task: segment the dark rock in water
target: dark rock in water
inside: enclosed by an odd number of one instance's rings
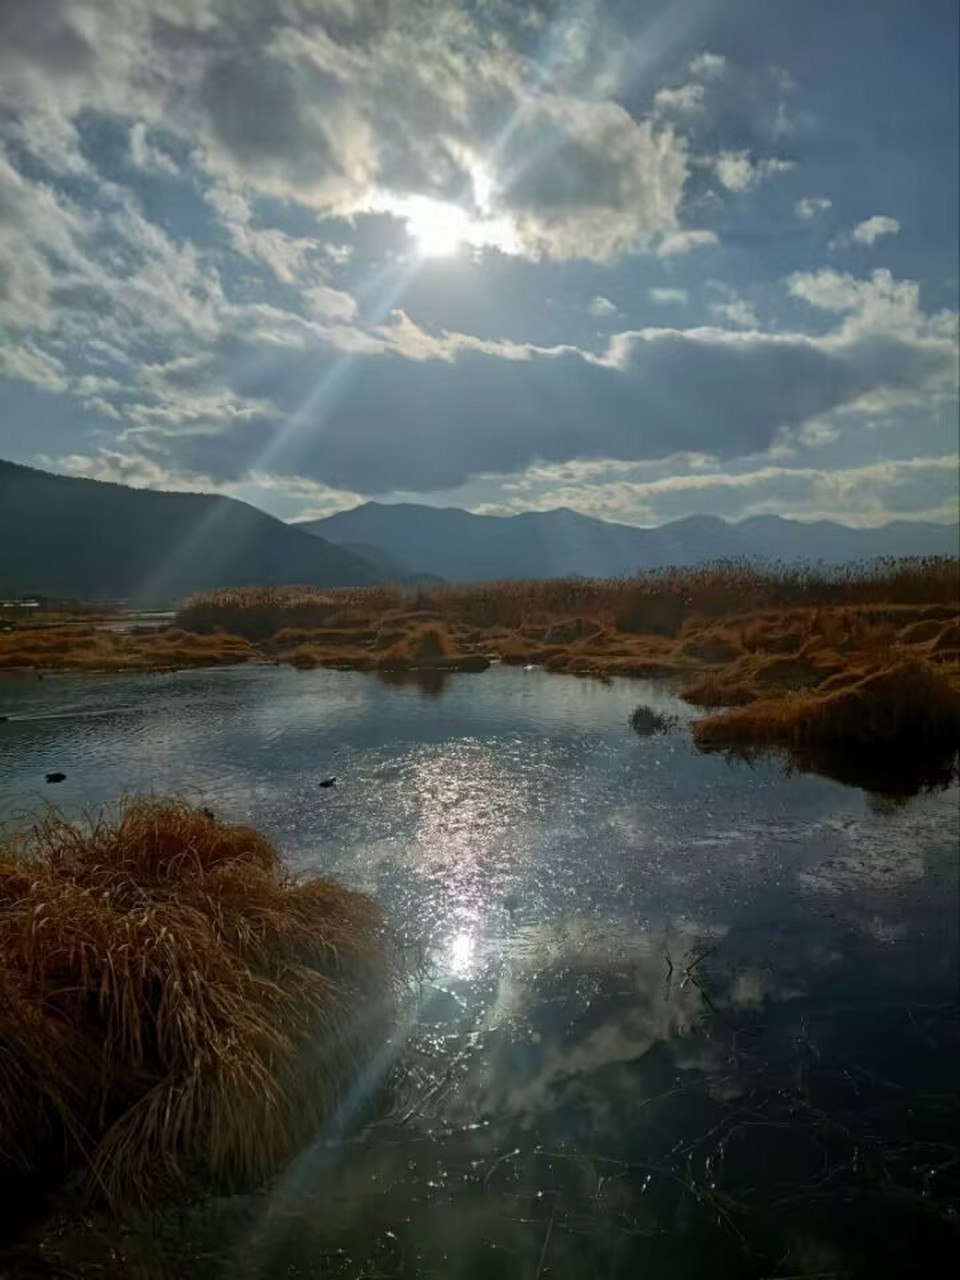
[[[336,777],[332,777],[321,780],[319,784],[320,787],[325,788],[333,787],[337,781]]]
[[[2,723],[7,722],[9,718],[5,715],[0,715],[0,723]]]
[[[49,772],[45,774],[45,781],[48,783],[59,783],[66,779],[66,774],[62,772],[56,771],[54,772]]]

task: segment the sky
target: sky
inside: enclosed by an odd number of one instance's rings
[[[495,514],[561,507],[644,526],[702,512],[738,519],[763,512],[871,526],[892,519],[957,518],[958,14],[956,0],[158,0],[3,0],[0,4],[0,457],[60,472],[150,487],[227,492],[285,518],[322,516],[369,499],[419,501]]]

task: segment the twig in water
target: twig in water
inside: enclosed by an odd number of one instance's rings
[[[535,1280],[539,1280],[542,1270],[550,1240],[554,1221],[555,1209],[555,1205],[551,1210],[551,1214],[548,1223],[535,1275]]]

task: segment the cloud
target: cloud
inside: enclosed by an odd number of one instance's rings
[[[808,196],[800,199],[795,205],[796,216],[802,221],[812,221],[832,207],[832,202],[829,198],[814,196]]]
[[[713,51],[700,51],[688,64],[693,83],[655,90],[650,116],[624,107],[632,47],[614,16],[576,13],[553,19],[548,55],[532,56],[530,32],[543,26],[540,10],[458,3],[384,6],[371,0],[266,0],[240,5],[223,0],[48,0],[39,19],[30,0],[6,0],[0,29],[1,105],[20,141],[61,170],[89,165],[78,142],[77,121],[99,114],[127,124],[131,164],[144,173],[194,179],[248,199],[277,199],[346,218],[392,209],[399,219],[411,197],[453,203],[478,229],[474,244],[537,258],[607,261],[638,251],[680,252],[706,241],[707,231],[684,231],[681,215],[689,185],[691,141],[701,114],[741,132],[770,115],[787,91],[783,76],[749,74]],[[745,191],[791,162],[777,159],[751,160],[748,149],[732,149],[716,158],[717,172],[731,190]],[[275,264],[295,246],[265,240],[269,228],[247,225],[247,251]]]
[[[508,505],[500,513],[523,509],[550,510],[562,505],[604,519],[649,525],[694,514],[718,514],[730,519],[743,519],[753,515],[776,514],[805,519],[829,519],[860,526],[880,525],[896,518],[929,519],[948,522],[956,519],[956,492],[957,454],[867,463],[859,466],[824,467],[767,465],[740,471],[682,471],[683,459],[671,460],[672,474],[649,480],[617,479],[615,466],[606,466],[606,476],[579,474],[576,463],[565,470],[570,473],[560,479],[531,471],[512,507]]]
[[[243,478],[252,468],[304,475],[340,489],[373,494],[402,489],[422,492],[454,487],[479,474],[508,474],[531,464],[588,457],[634,460],[662,458],[681,449],[734,458],[767,450],[780,434],[882,389],[916,389],[947,372],[953,359],[950,341],[921,341],[895,331],[838,331],[822,337],[713,329],[651,329],[615,335],[601,357],[570,347],[549,348],[483,341],[452,333],[432,338],[403,317],[349,354],[321,330],[291,330],[268,352],[241,329],[222,345],[221,353],[152,372],[152,389],[167,412],[178,396],[203,397],[225,386],[240,408],[218,422],[206,417],[144,430],[153,447],[177,456],[183,469],[223,480]]]
[[[737,291],[724,281],[710,279],[706,283],[708,292],[713,296],[708,305],[709,312],[724,322],[737,328],[760,329],[759,320],[753,306],[740,296]]]
[[[728,190],[739,193],[751,190],[764,180],[778,173],[787,172],[795,167],[794,162],[777,158],[765,158],[753,162],[747,150],[732,150],[719,153],[712,161],[713,167],[719,181]]]
[[[132,125],[129,134],[130,157],[133,164],[139,169],[176,177],[181,173],[178,166],[167,153],[150,141],[147,127],[141,120]]]
[[[716,79],[722,77],[727,68],[727,61],[724,56],[706,51],[703,51],[692,58],[687,66],[691,74],[696,77],[707,79]]]
[[[347,6],[335,0],[263,0],[247,6],[200,0],[181,5],[162,0],[49,1],[40,20],[28,0],[4,0],[0,42],[5,81],[0,98],[29,146],[46,130],[62,169],[79,154],[74,123],[85,109],[129,120],[130,156],[135,167],[173,174],[177,166],[153,138],[159,129],[190,152],[192,164],[218,185],[240,193],[296,201],[328,214],[359,215],[411,196],[463,202],[483,171],[488,217],[516,224],[515,249],[533,257],[605,259],[646,247],[654,234],[675,229],[688,172],[686,139],[662,121],[635,118],[615,99],[615,77],[582,71],[598,50],[613,64],[616,46],[608,41],[593,48],[586,26],[562,26],[584,56],[555,58],[549,75],[504,36],[510,24],[483,21],[462,4],[384,7],[367,1]]]
[[[618,314],[618,309],[616,305],[607,298],[598,295],[592,299],[587,308],[589,314],[595,317],[608,317]]]
[[[913,281],[896,279],[888,269],[877,269],[864,278],[826,268],[813,272],[795,272],[786,279],[789,294],[820,310],[849,315],[846,332],[863,331],[886,332],[904,337],[941,343],[952,340],[956,331],[956,315],[946,312],[928,314],[921,312],[919,285]]]
[[[0,377],[22,380],[33,384],[48,392],[59,393],[68,390],[69,382],[63,362],[53,356],[24,344],[15,345],[3,342],[0,346]]]
[[[719,244],[719,238],[713,230],[700,229],[671,232],[663,236],[659,243],[657,250],[658,256],[667,257],[685,254],[695,249]]]
[[[883,215],[874,215],[856,225],[851,233],[851,238],[855,244],[873,245],[881,236],[897,234],[901,228],[899,221],[895,218]]]
[[[576,102],[547,95],[525,107],[497,161],[502,173],[492,207],[511,216],[519,241],[535,256],[605,259],[646,247],[655,234],[674,231],[688,171],[686,145],[671,128],[657,129],[651,121],[636,122],[620,105],[607,102]]]
[[[703,109],[705,94],[704,86],[699,84],[689,84],[677,87],[660,89],[654,96],[654,110],[663,113],[675,112],[681,115],[686,115]]]
[[[0,321],[7,339],[0,359],[23,423],[44,412],[44,450],[54,421],[65,440],[50,456],[99,458],[99,468],[157,483],[172,476],[224,485],[281,474],[338,494],[441,489],[473,478],[584,459],[658,460],[680,450],[730,460],[766,450],[862,406],[949,395],[956,368],[950,317],[921,314],[917,285],[879,272],[864,280],[836,272],[795,272],[788,291],[820,311],[811,333],[764,331],[739,294],[696,296],[702,328],[644,327],[633,317],[600,353],[552,342],[574,288],[597,320],[639,300],[647,282],[641,276],[503,262],[503,256],[606,264],[633,253],[670,259],[670,282],[701,265],[676,258],[720,243],[706,216],[708,184],[746,193],[793,162],[776,157],[794,87],[784,73],[699,52],[675,86],[636,85],[637,42],[617,40],[618,25],[594,4],[548,24],[546,6],[456,3],[384,6],[375,0],[45,0],[0,2]],[[414,208],[464,221],[487,262],[420,263],[403,227]],[[536,343],[522,341],[532,278],[560,301]],[[657,306],[687,303],[686,288],[655,288],[646,294]],[[459,284],[477,266],[476,311]],[[27,433],[10,415],[6,438]]]
[[[862,246],[873,246],[882,236],[895,235],[901,230],[901,224],[897,219],[883,215],[874,215],[856,225],[850,232],[838,235],[829,244],[830,250]]]
[[[745,300],[741,298],[735,298],[731,300],[710,302],[709,307],[712,314],[732,325],[738,327],[754,329],[759,328],[759,320],[753,307]]]

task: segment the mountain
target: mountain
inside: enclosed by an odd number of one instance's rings
[[[408,585],[428,584],[443,581],[436,575],[413,571],[409,566],[402,564],[383,548],[367,543],[344,542],[337,544],[343,549],[361,558],[375,573],[378,580],[404,583]],[[304,524],[296,524],[292,527],[304,528]]]
[[[673,565],[688,565],[724,558],[819,561],[833,564],[892,555],[955,555],[958,551],[958,526],[902,521],[871,529],[853,528],[825,521],[806,523],[775,516],[756,516],[735,524],[713,516],[695,516],[647,529],[590,518],[564,508],[505,517],[476,515],[462,510],[413,504],[381,504],[371,502],[320,520],[301,523],[298,527],[342,545],[389,548],[391,557],[446,579],[464,581],[505,578],[545,578],[574,575],[612,577]]]
[[[245,503],[222,496],[140,490],[94,480],[59,476],[0,460],[0,597],[32,594],[64,598],[171,603],[198,590],[247,585],[309,584],[324,587],[369,583],[382,577],[360,556],[270,516]]]

